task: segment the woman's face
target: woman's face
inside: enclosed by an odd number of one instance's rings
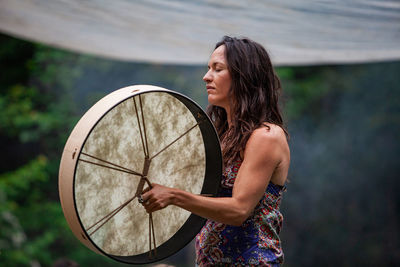
[[[208,95],[208,102],[213,105],[218,106],[223,108],[229,112],[229,93],[231,86],[231,76],[228,70],[227,62],[225,56],[225,45],[222,45],[215,49],[210,58],[208,65],[208,71],[203,78],[206,83],[206,87]]]

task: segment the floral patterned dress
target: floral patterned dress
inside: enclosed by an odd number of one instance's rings
[[[279,236],[282,225],[283,217],[279,210],[282,194],[285,189],[285,187],[270,183],[264,195],[249,218],[240,226],[233,226],[208,220],[200,232],[196,237],[196,264],[199,266],[279,266],[283,261],[283,253]],[[228,197],[232,196],[232,188],[242,161],[237,161],[225,169],[221,183],[221,187],[218,196],[223,197]]]

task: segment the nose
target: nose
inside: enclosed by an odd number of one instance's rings
[[[207,83],[212,81],[212,75],[210,74],[210,70],[208,70],[204,76],[203,79],[203,81]]]

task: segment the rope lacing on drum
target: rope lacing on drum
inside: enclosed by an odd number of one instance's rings
[[[90,236],[92,235],[134,199],[138,198],[140,203],[143,203],[141,196],[144,186],[146,183],[151,190],[152,186],[147,177],[151,161],[160,154],[171,146],[197,126],[207,120],[202,114],[198,113],[196,119],[197,123],[180,135],[167,145],[152,156],[149,153],[144,115],[142,104],[141,96],[139,96],[140,117],[135,98],[133,96],[134,105],[136,113],[136,117],[139,129],[141,142],[145,158],[142,174],[111,162],[89,154],[87,153],[81,152],[81,154],[93,159],[100,161],[101,163],[95,162],[79,158],[80,161],[111,169],[123,172],[141,177],[135,195],[90,226],[86,230]],[[153,251],[155,258],[157,256],[155,236],[154,226],[152,213],[149,213],[149,258],[153,258]],[[92,228],[97,227],[94,230],[89,233]]]

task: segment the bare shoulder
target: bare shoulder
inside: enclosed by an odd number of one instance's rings
[[[276,125],[272,124],[265,124],[265,125],[253,131],[246,145],[245,156],[250,154],[254,155],[255,154],[264,158],[274,159],[280,161],[289,156],[289,149],[285,132],[282,128]]]
[[[287,140],[286,135],[283,129],[280,127],[276,125],[272,124],[265,124],[265,125],[253,131],[250,138],[249,139],[250,144],[253,143],[261,145],[263,144],[270,145],[287,145]]]

